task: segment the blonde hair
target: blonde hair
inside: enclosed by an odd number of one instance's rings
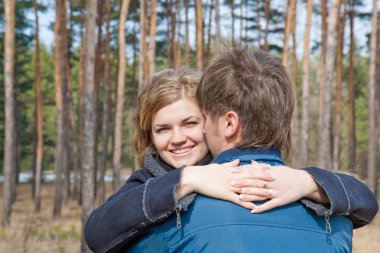
[[[151,152],[155,150],[151,137],[152,123],[156,113],[162,108],[175,102],[182,98],[190,98],[196,100],[195,96],[197,87],[201,76],[200,72],[194,69],[187,67],[182,67],[175,69],[167,69],[156,74],[153,77],[149,84],[144,87],[139,95],[136,113],[135,116],[135,126],[133,140],[135,155],[135,165],[139,167],[144,167],[144,156],[147,152]]]

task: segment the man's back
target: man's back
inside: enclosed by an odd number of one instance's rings
[[[326,231],[326,222],[324,217],[318,217],[303,206],[299,201],[261,214],[252,214],[247,210],[231,203],[202,196],[198,196],[192,207],[189,211],[181,214],[181,228],[177,228],[177,217],[173,217],[156,228],[133,246],[132,252],[255,252],[351,252],[352,224],[347,218],[333,216],[329,218],[332,229],[330,235]]]
[[[242,253],[251,252],[280,253],[315,252],[350,252],[352,244],[352,222],[343,216],[330,216],[326,222],[325,217],[318,216],[302,205],[300,201],[259,214],[251,214],[249,210],[232,203],[199,195],[187,211],[180,214],[181,227],[177,229],[178,221],[176,215],[159,225],[132,246],[129,252],[215,252],[222,253],[233,252]],[[214,159],[214,163],[224,163],[238,158],[242,164],[248,164],[253,160],[274,165],[283,165],[280,152],[276,150],[248,148],[249,149],[232,149],[225,151]],[[326,224],[331,225],[331,231],[326,231]]]

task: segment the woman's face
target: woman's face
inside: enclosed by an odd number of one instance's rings
[[[204,118],[197,104],[192,100],[188,98],[183,98],[175,102],[160,109],[156,114],[152,122],[152,137],[153,143],[161,158],[168,164],[176,168],[178,168],[184,165],[193,165],[204,157],[207,153],[208,149],[203,131],[204,123]]]

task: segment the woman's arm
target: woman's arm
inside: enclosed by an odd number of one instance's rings
[[[344,215],[351,219],[355,228],[363,226],[371,222],[378,210],[378,204],[375,197],[368,187],[353,176],[313,167],[307,168],[303,170],[298,170],[283,166],[275,166],[271,168],[271,173],[277,178],[272,182],[267,182],[264,188],[270,189],[271,193],[268,197],[269,201],[253,209],[253,213],[260,213],[276,207],[288,204],[294,201],[301,200],[305,205],[313,210],[319,215],[329,215],[333,214],[340,215]],[[235,183],[235,187],[240,188],[241,198],[245,201],[251,201],[256,197],[260,187],[251,180],[256,178],[247,179],[247,175],[254,175],[253,166],[244,170],[238,169],[234,172],[239,175]]]
[[[129,241],[139,233],[146,231],[148,226],[165,218],[174,212],[176,208],[179,204],[175,198],[174,194],[174,190],[180,179],[181,170],[173,170],[161,176],[154,178],[147,170],[143,169],[134,173],[120,190],[109,198],[106,202],[92,212],[86,222],[84,229],[84,237],[87,244],[92,251],[97,252],[123,252],[122,250]]]

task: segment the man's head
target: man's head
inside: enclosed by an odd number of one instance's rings
[[[231,48],[225,49],[205,70],[197,90],[197,100],[206,117],[205,133],[211,151],[214,156],[229,148],[236,147],[254,147],[277,148],[287,151],[290,147],[290,131],[291,119],[294,107],[294,98],[292,85],[284,67],[279,60],[264,52],[250,50],[240,45],[235,45]]]

